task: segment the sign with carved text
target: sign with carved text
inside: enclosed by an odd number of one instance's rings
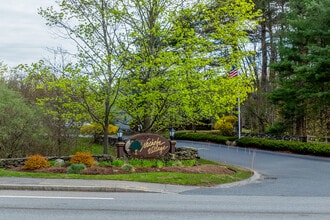
[[[146,133],[144,134],[139,134],[132,136],[125,146],[125,149],[128,154],[134,157],[141,158],[157,158],[162,156],[169,152],[170,148],[170,141],[165,138],[159,135],[155,134]]]

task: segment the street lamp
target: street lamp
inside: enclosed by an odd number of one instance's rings
[[[174,140],[175,131],[173,127],[172,127],[169,132],[170,135],[170,139],[173,140]]]
[[[117,132],[118,141],[122,141],[123,132],[122,129],[119,128]]]

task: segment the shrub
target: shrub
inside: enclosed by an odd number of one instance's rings
[[[92,167],[95,162],[95,161],[91,154],[86,152],[77,152],[72,158],[71,156],[70,163],[73,164],[83,164],[87,166],[88,167]]]
[[[234,126],[237,122],[238,120],[236,116],[223,116],[215,123],[214,128],[214,129],[219,130],[222,135],[230,136],[233,135],[233,130]]]
[[[192,160],[182,160],[181,162],[183,166],[194,166],[196,164],[196,160],[190,159]]]
[[[233,141],[237,138],[233,137],[227,137],[215,134],[207,133],[189,132],[178,132],[175,134],[175,138],[179,140],[179,139],[183,140],[202,141],[209,141],[222,144],[226,144],[227,141]]]
[[[121,166],[122,169],[127,171],[130,172],[135,172],[135,170],[134,166],[133,166],[130,164],[123,164],[125,165]]]
[[[142,165],[141,166],[142,163],[140,159],[136,159],[134,158],[129,160],[129,164],[131,164],[133,166],[137,167],[141,167]]]
[[[48,159],[38,154],[37,155],[33,155],[28,158],[25,162],[24,164],[24,168],[27,169],[32,170],[42,168],[46,168],[50,166],[50,162],[49,164]]]
[[[286,124],[279,122],[275,122],[274,124],[267,128],[266,132],[267,134],[276,135],[283,134],[287,126],[284,125]]]
[[[67,169],[67,173],[72,174],[80,174],[82,170],[85,170],[86,169],[86,165],[84,164],[71,164]]]
[[[289,151],[294,153],[303,154],[309,154],[321,156],[330,156],[330,144],[322,143],[314,143],[291,141],[273,140],[257,138],[247,137],[243,137],[243,138],[236,140],[239,146],[246,147],[250,147],[269,150],[278,151]]]
[[[100,163],[99,161],[99,166],[102,167],[104,167],[111,166],[111,162],[109,161],[101,161]]]
[[[118,167],[122,167],[124,165],[124,161],[119,159],[115,159],[112,163],[113,166]]]
[[[81,134],[97,135],[101,135],[105,132],[103,132],[103,128],[101,124],[95,123],[90,123],[92,124],[87,124],[83,125],[80,129]],[[113,134],[117,132],[118,128],[117,126],[110,124],[108,127],[108,134]]]
[[[164,162],[160,160],[157,160],[156,163],[157,168],[161,168],[164,167]]]
[[[166,162],[166,166],[182,166],[182,162],[178,160],[172,161],[174,160],[171,160]]]
[[[143,159],[145,160],[141,160],[141,166],[145,168],[148,168],[156,166],[156,164],[155,160],[151,160]]]

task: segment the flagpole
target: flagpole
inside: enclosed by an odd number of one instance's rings
[[[238,96],[238,139],[242,138],[241,137],[241,118],[240,113],[241,115],[240,106],[240,99]]]
[[[240,104],[239,91],[237,96],[238,106],[238,137],[240,140],[241,136],[241,117]],[[232,66],[232,68],[230,72],[229,73],[229,78],[232,78],[240,75],[238,71],[235,66]]]

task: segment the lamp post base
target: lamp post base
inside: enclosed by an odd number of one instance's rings
[[[117,158],[123,158],[124,156],[124,152],[125,142],[118,142],[116,143],[117,153]]]

